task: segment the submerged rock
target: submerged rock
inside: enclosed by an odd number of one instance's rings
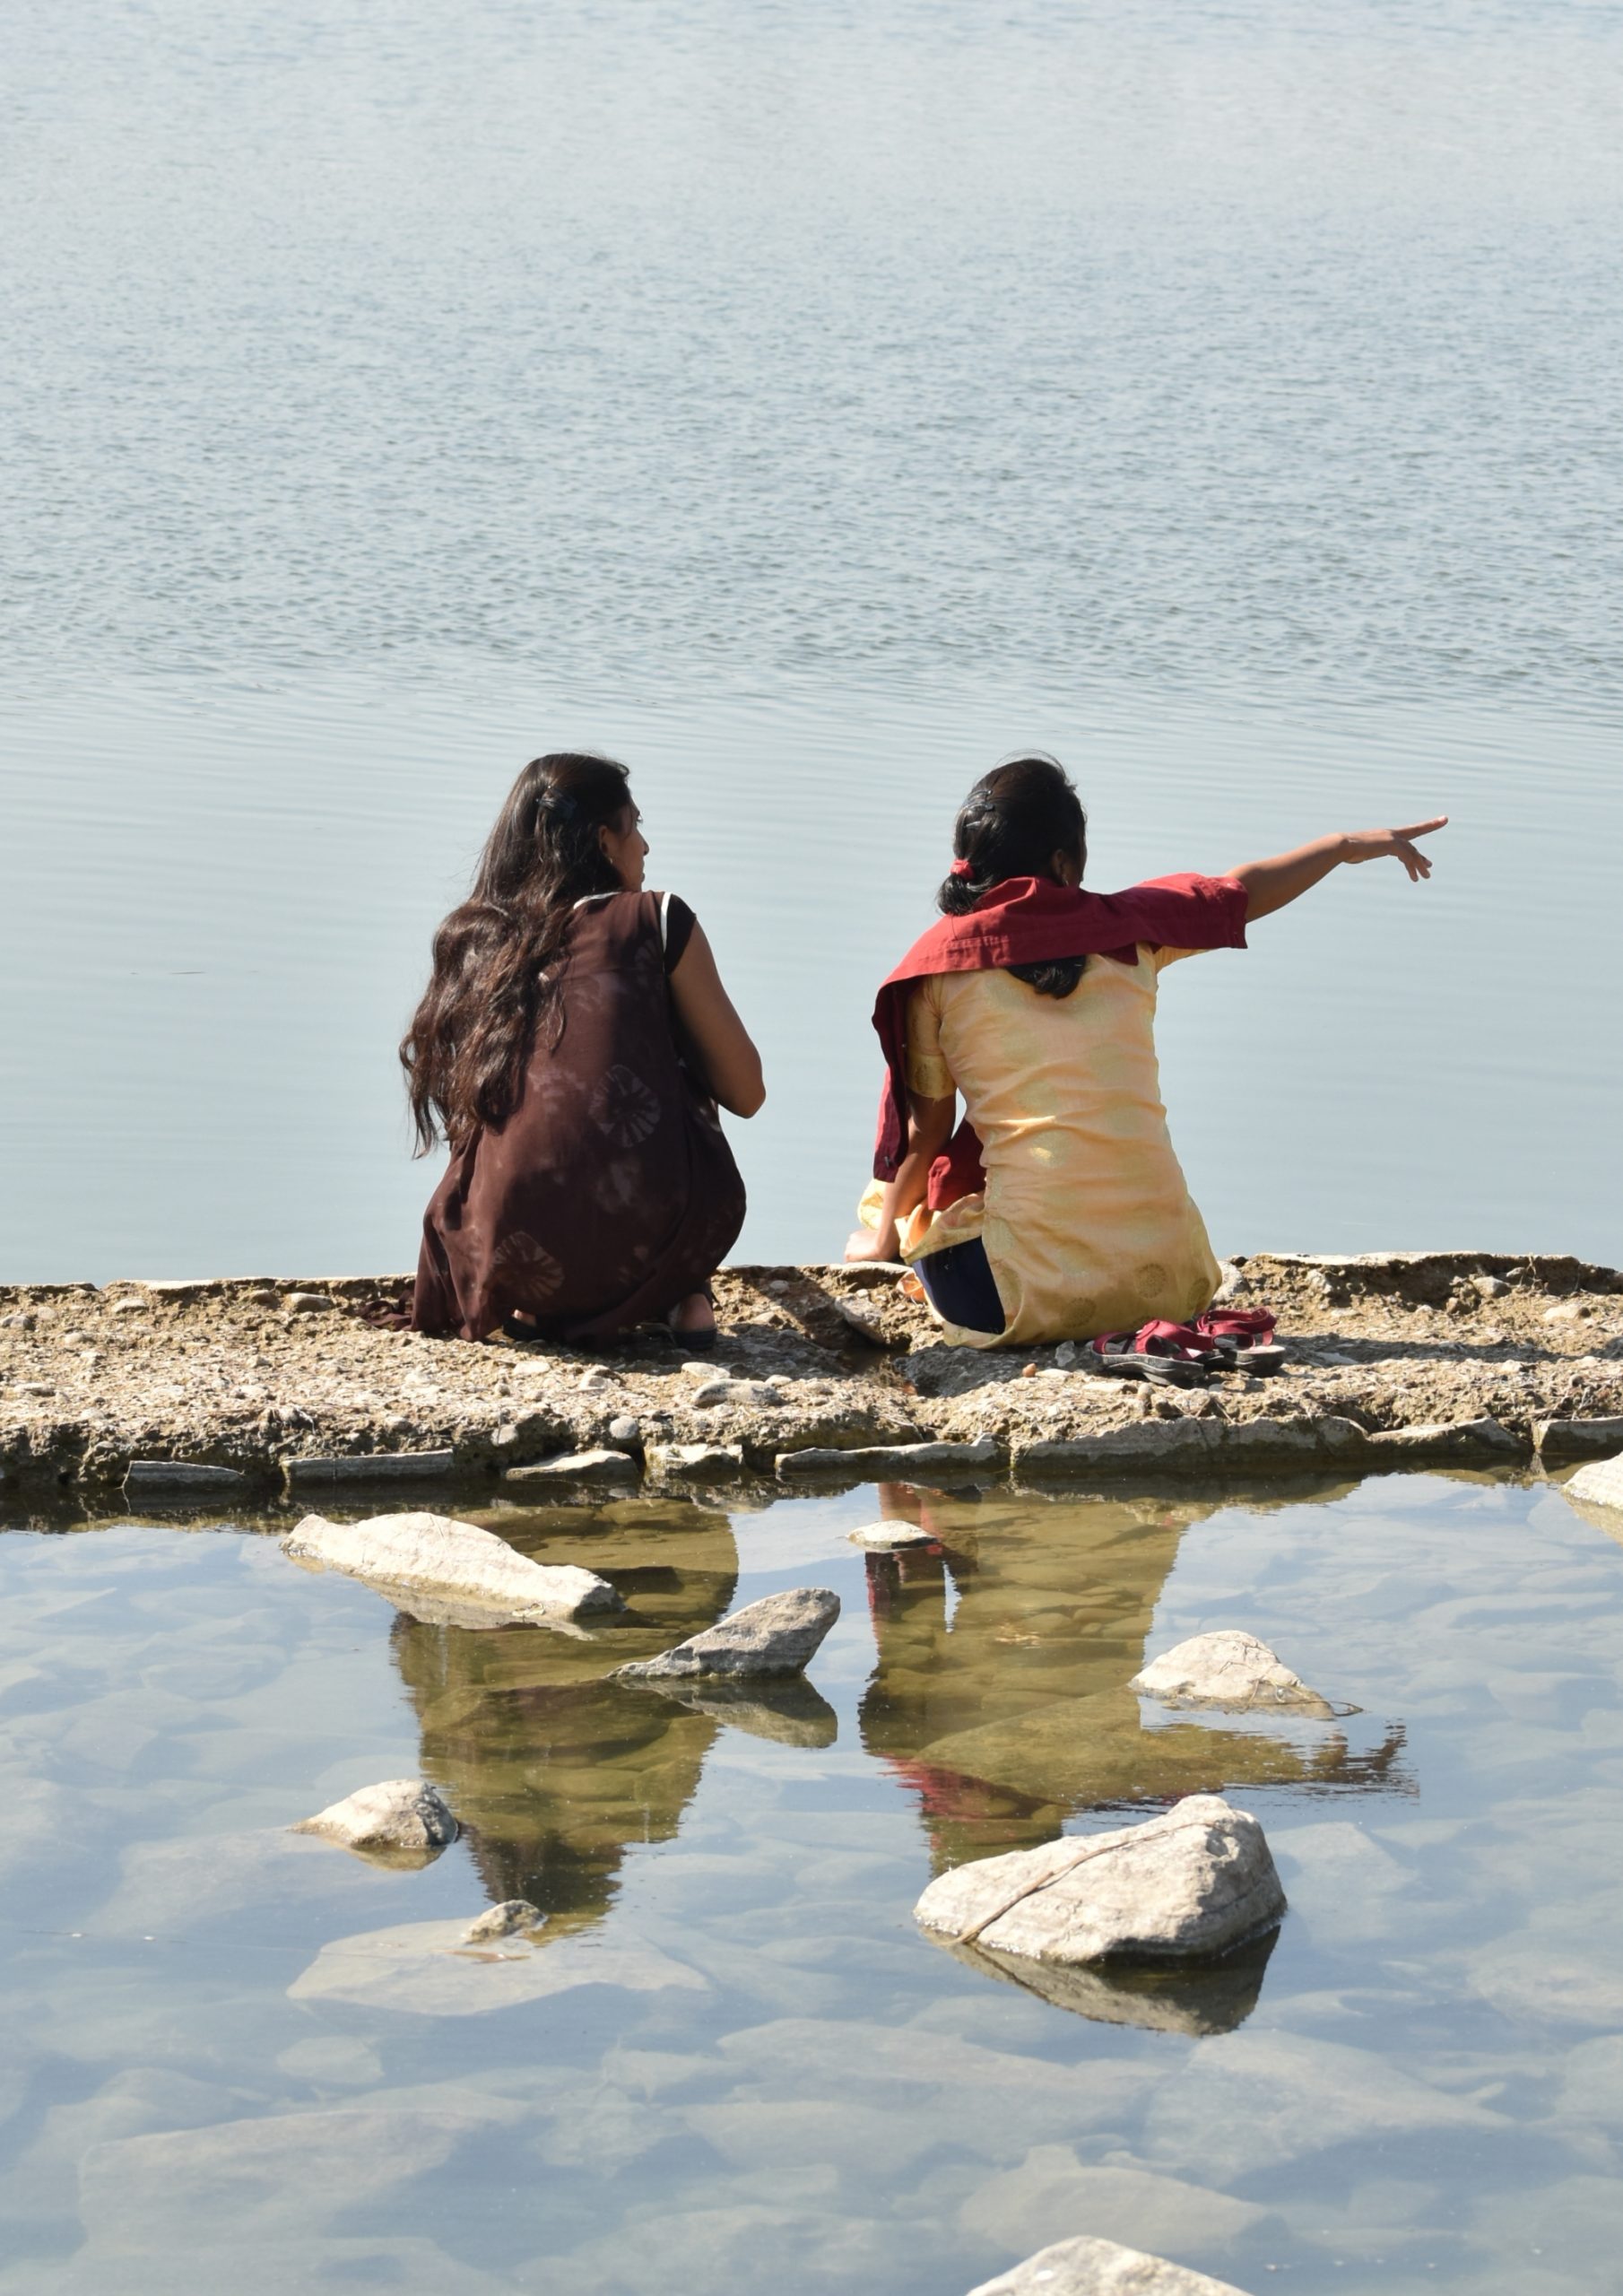
[[[838,1596],[827,1589],[799,1588],[761,1598],[652,1659],[627,1664],[614,1670],[614,1679],[641,1681],[794,1674],[803,1670],[840,1613]]]
[[[490,1907],[474,1919],[463,1933],[464,1944],[480,1944],[540,1928],[547,1917],[529,1900],[516,1898]]]
[[[1278,1933],[1273,1928],[1213,1962],[1086,1965],[1035,1960],[934,1936],[931,1941],[982,1977],[1001,1980],[1090,2022],[1204,2038],[1236,2031],[1255,2010]]]
[[[390,1780],[364,1787],[290,1829],[292,1832],[318,1835],[361,1853],[404,1853],[415,1856],[434,1855],[458,1837],[458,1822],[436,1787],[423,1779]]]
[[[1301,1682],[1263,1641],[1241,1630],[1220,1630],[1193,1637],[1150,1661],[1130,1684],[1131,1690],[1169,1704],[1217,1707],[1231,1709],[1281,1707],[1327,1719],[1334,1711],[1328,1702]]]
[[[980,2284],[968,2296],[1245,2296],[1233,2285],[1107,2239],[1081,2236],[1049,2246],[995,2279]]]
[[[1088,1963],[1115,1959],[1151,1961],[1214,1958],[1277,1924],[1286,1907],[1284,1894],[1261,1826],[1216,1795],[1195,1795],[1143,1824],[1091,1836],[1067,1836],[1032,1850],[1015,1852],[961,1866],[933,1882],[916,1906],[916,1918],[926,1928],[1002,1952],[1062,1963]]]
[[[387,1594],[393,1590],[482,1607],[515,1623],[544,1623],[617,1610],[621,1599],[610,1582],[575,1566],[542,1566],[522,1555],[490,1532],[430,1513],[414,1511],[371,1518],[357,1524],[336,1524],[317,1515],[307,1516],[283,1542],[284,1551],[296,1560],[310,1561],[368,1581]]]
[[[468,1945],[460,1920],[430,1920],[331,1940],[288,1989],[289,1999],[340,2001],[430,2016],[462,2016],[486,2013],[595,1984],[647,1993],[664,1989],[708,1990],[708,1980],[698,1970],[634,1938],[612,1943],[593,1933],[542,1940],[524,1952],[499,1953]]]

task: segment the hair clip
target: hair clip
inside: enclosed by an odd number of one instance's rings
[[[576,818],[578,809],[575,800],[566,793],[549,788],[542,792],[540,802],[542,810],[552,815],[561,822],[568,823]]]
[[[974,874],[973,865],[969,859],[960,857],[952,861],[949,874],[954,878],[968,878]]]

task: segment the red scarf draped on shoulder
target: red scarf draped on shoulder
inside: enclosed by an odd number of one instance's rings
[[[1139,945],[1198,950],[1244,946],[1248,895],[1236,879],[1178,874],[1146,882],[1117,894],[1103,896],[1033,877],[1011,879],[989,889],[968,915],[939,918],[915,944],[881,987],[872,1019],[888,1065],[881,1101],[873,1175],[886,1182],[894,1178],[907,1145],[906,1015],[912,984],[934,974],[990,970],[1078,956],[1103,956],[1122,964],[1135,965]],[[933,1212],[985,1186],[979,1142],[967,1118],[931,1170],[927,1204]]]

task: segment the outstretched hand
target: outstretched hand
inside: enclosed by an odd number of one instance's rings
[[[1405,827],[1381,829],[1346,833],[1343,860],[1350,865],[1389,856],[1400,859],[1412,883],[1428,879],[1433,866],[1429,857],[1418,848],[1415,840],[1447,826],[1448,816],[1440,816]]]

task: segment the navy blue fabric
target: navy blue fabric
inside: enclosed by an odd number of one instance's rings
[[[1002,1334],[1007,1322],[981,1239],[976,1238],[931,1254],[912,1264],[934,1309],[948,1321],[962,1328],[985,1334]]]

